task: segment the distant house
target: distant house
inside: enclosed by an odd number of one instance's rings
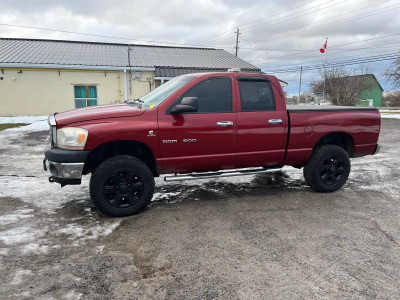
[[[0,38],[0,116],[21,115],[44,115],[89,106],[113,103],[121,103],[129,99],[137,99],[165,82],[179,75],[200,72],[212,72],[225,71],[229,68],[239,68],[244,71],[261,73],[260,69],[221,49],[155,46],[71,41]]]
[[[340,89],[340,84],[346,83],[346,87],[351,91],[352,86],[363,86],[365,87],[360,96],[358,105],[363,106],[369,106],[382,107],[382,99],[383,89],[374,74],[362,74],[364,75],[359,75],[343,77],[338,77],[334,79],[328,79],[325,81],[327,86],[330,84],[334,84],[337,82]],[[317,91],[313,93],[315,97],[318,101],[323,102],[324,98],[323,91],[323,80],[317,87]]]
[[[362,92],[360,99],[360,105],[365,105],[370,106],[381,107],[382,105],[382,95],[384,90],[376,78],[374,74],[366,74],[364,75],[353,76],[351,77],[356,77],[365,78],[367,89]]]

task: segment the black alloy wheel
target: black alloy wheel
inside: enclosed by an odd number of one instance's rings
[[[98,209],[109,216],[127,216],[137,213],[150,203],[154,192],[154,179],[153,174],[147,165],[140,160],[132,156],[124,155],[120,155],[109,158],[97,167],[92,176],[90,182],[90,195],[92,200]]]
[[[125,208],[133,205],[139,201],[143,194],[144,190],[144,184],[142,179],[135,173],[131,171],[125,171],[121,172],[117,172],[111,175],[106,182],[103,188],[104,197],[109,204],[114,207],[119,208]]]
[[[333,192],[341,188],[345,183],[350,173],[351,164],[347,152],[342,148],[336,145],[327,144],[329,145],[323,145],[317,148],[313,151],[309,160],[304,167],[303,171],[306,182],[316,191],[325,193],[329,192]]]
[[[344,174],[345,169],[344,168],[344,163],[342,159],[340,157],[336,156],[332,156],[325,159],[320,169],[320,173],[321,179],[322,182],[328,185],[332,185],[338,183]]]

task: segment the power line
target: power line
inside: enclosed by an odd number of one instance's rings
[[[266,24],[273,23],[272,26],[273,25],[283,23],[302,16],[308,15],[315,12],[335,6],[348,1],[349,0],[344,0],[338,3],[335,3],[331,5],[315,10],[297,17],[291,18],[288,19],[280,22],[275,23],[272,22],[274,22],[278,20],[287,18],[298,14],[311,9],[316,8],[334,1],[336,0],[329,0],[329,1],[319,4],[310,8],[305,9],[290,15],[281,17],[276,19],[266,23]],[[210,41],[215,42],[223,42],[231,38],[232,37],[223,37],[226,35],[224,34],[219,38],[213,39]],[[265,18],[259,19],[260,20],[261,20],[272,17],[278,15],[282,14],[281,13],[277,13]],[[245,27],[246,23],[245,25],[241,25],[237,27],[241,27],[239,28]],[[260,24],[252,27],[256,28],[260,26]],[[247,32],[251,31],[250,26],[246,32]],[[305,3],[307,4],[313,2],[312,0],[311,2]],[[256,22],[256,21],[248,23],[248,24]],[[260,27],[267,26],[265,24]]]
[[[387,38],[400,35],[400,33],[394,33],[396,34],[392,34],[378,37],[366,39],[358,41],[346,43],[334,46],[330,46],[330,51],[332,48],[336,48],[349,45],[352,45],[369,41]],[[288,54],[280,56],[272,57],[267,58],[269,59],[282,58],[291,57],[294,55],[302,54],[307,53],[318,51],[319,50],[316,49],[312,50],[307,50],[300,52],[292,54]],[[249,60],[254,63],[254,62],[265,61],[265,59],[261,60]],[[338,49],[341,50],[343,49]]]
[[[335,3],[329,6],[318,9],[311,12],[297,17],[292,18],[279,22],[271,24],[274,25],[286,22],[300,17],[303,16],[325,9],[332,7],[345,2],[349,0],[344,0],[338,3]],[[315,6],[311,8],[304,9],[304,10],[291,15],[294,15],[313,8],[321,6],[330,2],[334,1],[336,0],[330,0],[328,1],[323,3]],[[232,37],[226,37],[224,38],[218,38],[212,42],[223,42],[231,38]],[[282,17],[270,22],[267,22],[267,24],[275,21],[281,19],[287,18],[289,16],[284,16],[286,17]],[[260,27],[266,26],[265,24]],[[252,30],[248,30],[247,32],[251,31]],[[273,16],[277,15],[276,13],[275,15],[271,15]],[[239,26],[240,28],[244,26]]]
[[[317,31],[331,27],[341,25],[352,22],[356,20],[375,15],[392,10],[395,8],[400,6],[400,3],[382,8],[377,10],[373,13],[367,12],[356,16],[356,18],[352,17],[344,20],[340,20],[337,22],[332,22],[322,26],[315,28],[316,29],[302,31],[294,34],[291,34],[273,39],[263,42],[259,42],[258,44],[272,43],[270,42],[275,41],[276,41],[285,39],[297,36],[305,34],[303,33],[308,33]],[[280,33],[278,34],[272,34],[272,36],[277,35],[281,34]]]
[[[265,19],[268,18],[293,10],[302,6],[304,6],[312,2],[316,1],[317,0],[312,0],[300,5],[299,5],[287,10],[283,11],[280,12],[267,17],[262,18],[254,21],[236,26],[237,27],[245,27],[246,25],[254,23]],[[220,34],[213,38],[204,40],[199,43],[209,42],[213,42],[221,36],[227,35],[225,34],[227,33],[231,33],[232,30],[235,30],[235,27],[232,27],[232,28]]]
[[[111,36],[95,34],[86,33],[55,29],[46,28],[29,26],[12,24],[8,24],[2,23],[4,24],[0,24],[0,26],[16,27],[20,28],[24,28],[31,29],[48,31],[65,33],[70,34],[84,35],[87,36],[98,37],[114,39],[130,41],[142,42],[147,43],[154,43],[172,45],[186,46],[195,47],[206,47],[208,46],[200,45],[196,45],[177,43],[173,43],[160,41],[146,40],[142,40],[131,38],[127,38],[115,36]]]
[[[399,55],[397,51],[396,53],[392,53],[384,55],[373,56],[367,57],[363,57],[358,59],[341,61],[337,62],[332,62],[327,64],[326,67],[335,67],[366,63],[371,62],[376,62],[395,59],[399,57]],[[280,69],[274,69],[267,72],[269,73],[282,73],[297,72],[299,71],[301,66],[297,66],[299,67],[284,68]],[[323,64],[317,64],[313,65],[309,65],[303,66],[303,70],[315,70],[319,69],[323,67]]]
[[[330,58],[339,56],[343,53],[347,53],[350,51],[357,52],[357,54],[346,56],[346,58],[349,57],[359,56],[361,51],[361,53],[363,53],[367,52],[369,55],[369,53],[373,54],[377,52],[377,51],[381,51],[382,48],[389,50],[397,50],[399,46],[394,46],[393,45],[394,44],[399,44],[400,42],[395,42],[382,45],[370,47],[354,49],[335,49],[341,51],[334,53],[330,55]],[[311,56],[297,56],[290,59],[285,59],[285,61],[300,60],[300,58],[303,63],[306,61],[318,61],[322,58],[317,56],[321,56],[319,52],[318,53],[318,54]],[[282,59],[274,62],[270,62],[264,61],[270,66],[272,65],[281,64]],[[317,53],[317,49],[312,52]],[[391,44],[392,46],[387,46]]]
[[[305,11],[327,4],[335,0],[331,0],[326,2],[304,10],[285,17],[282,17],[272,21],[265,24],[261,24],[250,28],[244,31],[244,33],[252,31],[266,26],[271,23],[273,24],[271,25],[275,25],[287,22],[313,13],[341,4],[348,1],[349,0],[344,0],[340,2],[331,4],[331,5],[317,9],[315,10],[302,15],[287,19],[284,18],[288,17],[293,16]],[[274,22],[280,19],[284,19],[285,20],[278,22]]]

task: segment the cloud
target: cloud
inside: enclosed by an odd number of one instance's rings
[[[265,70],[273,70],[297,66],[323,63],[324,58],[318,51],[328,36],[328,60],[333,61],[378,55],[395,52],[400,42],[400,35],[379,39],[377,37],[399,33],[400,23],[398,16],[400,3],[382,0],[365,1],[361,0],[300,0],[294,1],[284,0],[278,1],[206,0],[192,1],[176,0],[162,1],[158,0],[136,1],[123,0],[116,2],[103,0],[89,1],[74,0],[61,2],[49,0],[27,1],[8,1],[0,0],[0,17],[2,24],[12,24],[108,36],[109,38],[32,29],[0,25],[0,36],[5,37],[100,41],[105,42],[138,42],[138,40],[193,45],[198,45],[222,48],[231,53],[235,52],[236,26],[240,29],[239,57]],[[372,63],[372,68],[382,72],[383,63]],[[288,73],[279,75],[282,79],[296,77]],[[311,72],[305,72],[305,76],[312,76]],[[126,39],[114,39],[113,36]]]

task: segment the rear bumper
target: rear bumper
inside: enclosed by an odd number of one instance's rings
[[[43,167],[45,171],[49,171],[51,175],[49,179],[50,182],[55,182],[59,183],[63,186],[69,184],[80,184],[83,170],[87,156],[88,156],[90,151],[67,150],[55,148],[51,149],[49,145],[45,150],[45,158],[43,162]]]

